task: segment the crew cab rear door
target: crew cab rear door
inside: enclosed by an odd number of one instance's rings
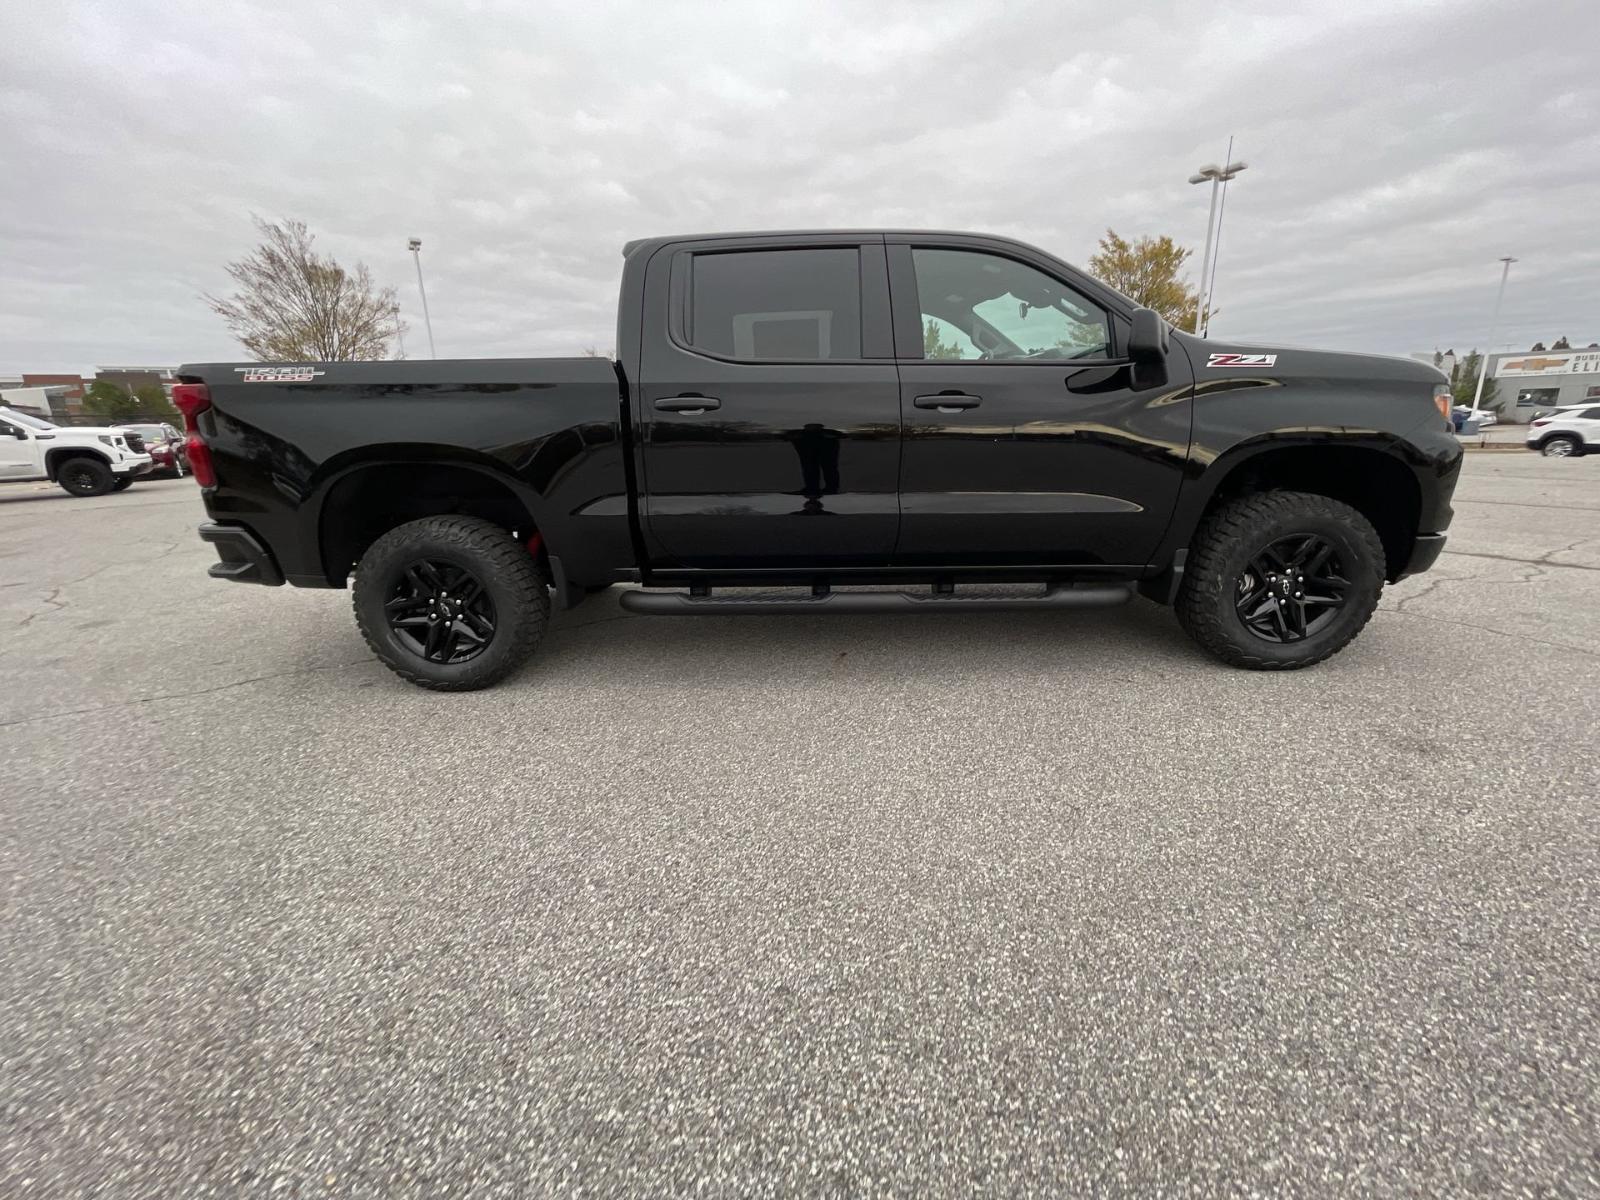
[[[1176,344],[1168,354],[1167,380],[1157,387],[1136,387],[1130,366],[1077,367],[1073,364],[1123,356],[1131,313],[1125,301],[1051,259],[1008,242],[955,235],[891,236],[887,238],[904,427],[901,479],[902,520],[895,562],[902,566],[1060,566],[1092,575],[1097,568],[1143,567],[1159,544],[1176,502],[1190,439],[1193,377],[1187,358]]]
[[[898,536],[898,487],[901,419],[882,235],[713,238],[669,245],[652,256],[646,273],[640,379],[635,409],[641,448],[640,513],[648,557],[653,568],[771,569],[886,565]]]

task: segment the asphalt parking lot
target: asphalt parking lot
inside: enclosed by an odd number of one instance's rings
[[[368,658],[342,594],[213,583],[193,481],[148,482],[95,501],[29,483],[0,486],[0,880],[0,1196],[383,1197],[598,1195],[1597,1195],[1600,1187],[1600,680],[1600,460],[1470,455],[1449,550],[1434,573],[1392,588],[1362,638],[1323,667],[1284,676],[1229,671],[1208,661],[1154,605],[1091,613],[670,620],[624,615],[611,593],[561,616],[532,668],[494,691],[454,697],[413,690]]]

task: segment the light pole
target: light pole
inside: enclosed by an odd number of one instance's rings
[[[1503,264],[1503,270],[1492,317],[1487,347],[1480,360],[1480,369],[1471,414],[1471,419],[1477,419],[1481,415],[1480,405],[1486,377],[1488,361],[1498,329],[1498,323],[1510,265],[1518,260],[1508,255],[1499,259]]]
[[[1201,333],[1202,320],[1207,316],[1205,311],[1208,292],[1214,281],[1214,265],[1212,261],[1213,231],[1217,224],[1217,210],[1219,186],[1224,185],[1248,167],[1246,163],[1229,161],[1222,167],[1212,164],[1204,166],[1188,180],[1192,184],[1211,183],[1211,195],[1204,254],[1202,260],[1196,306],[1195,329],[1197,336]],[[1229,151],[1231,156],[1232,142],[1230,138]]]
[[[413,253],[415,260],[419,287],[430,349],[430,358],[437,358],[431,326],[431,318],[429,313],[420,259],[421,239],[412,236],[408,243],[409,250]]]

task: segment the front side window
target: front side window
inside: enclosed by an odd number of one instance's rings
[[[1054,361],[1108,356],[1110,349],[1109,319],[1105,311],[1055,278],[1015,260],[982,252],[918,247],[912,251],[921,313],[925,359]]]
[[[692,346],[720,356],[746,361],[793,361],[861,358],[861,312],[859,254],[854,248],[724,252],[694,255],[692,262],[688,339]]]

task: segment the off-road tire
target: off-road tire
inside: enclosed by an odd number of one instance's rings
[[[1229,665],[1258,670],[1290,670],[1315,665],[1336,653],[1356,637],[1374,612],[1385,580],[1385,553],[1380,539],[1367,518],[1349,506],[1322,495],[1272,490],[1231,500],[1208,514],[1192,542],[1175,608],[1179,623],[1203,649]],[[1299,534],[1318,535],[1335,544],[1350,582],[1343,607],[1324,628],[1297,642],[1279,643],[1262,638],[1246,627],[1235,608],[1239,582],[1252,557],[1276,540]]]
[[[1549,436],[1541,443],[1539,448],[1542,456],[1551,457],[1578,457],[1584,453],[1583,443],[1579,438],[1563,434]],[[1559,443],[1565,447],[1565,451],[1559,448],[1553,449]]]
[[[130,475],[125,475],[116,478],[112,486],[112,490],[117,492],[124,491],[131,487],[134,481],[134,477]]]
[[[93,497],[102,496],[112,491],[115,481],[115,477],[108,465],[98,458],[86,453],[62,460],[56,467],[57,484],[70,495],[77,497]]]
[[[385,533],[368,548],[355,569],[352,601],[358,626],[373,653],[400,677],[422,688],[454,692],[475,690],[491,686],[519,668],[531,655],[547,628],[551,604],[545,577],[527,548],[498,526],[476,517],[440,516],[409,522]],[[402,642],[391,628],[385,606],[408,564],[422,559],[443,561],[472,573],[492,600],[495,616],[494,631],[488,643],[470,659],[455,664],[430,661]]]

